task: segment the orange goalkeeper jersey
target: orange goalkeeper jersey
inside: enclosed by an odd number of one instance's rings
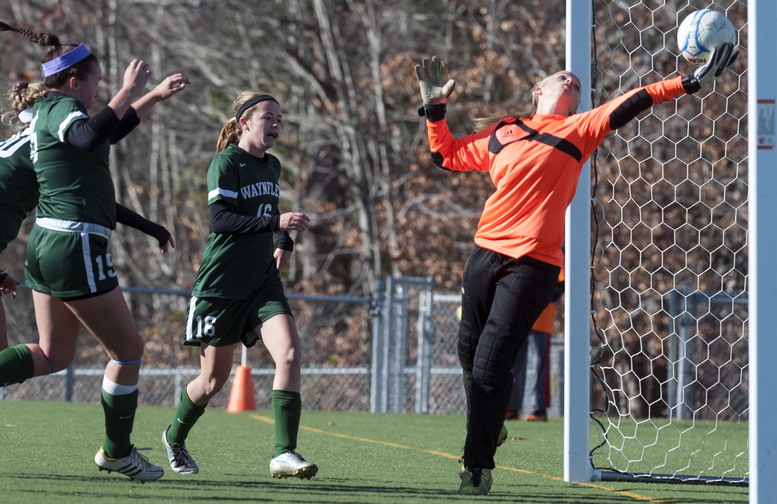
[[[574,196],[583,164],[607,135],[653,105],[685,94],[681,76],[633,90],[589,111],[570,116],[534,114],[530,119],[507,118],[483,130],[459,139],[453,138],[444,119],[436,122],[427,121],[429,142],[434,160],[440,167],[455,171],[489,171],[496,190],[486,201],[475,237],[475,244],[514,258],[529,256],[560,267],[563,263],[562,243],[564,237],[565,211]]]

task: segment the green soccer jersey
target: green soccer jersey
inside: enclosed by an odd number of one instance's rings
[[[38,201],[38,185],[32,163],[30,159],[30,146],[31,128],[26,128],[0,143],[0,253],[17,236],[22,222],[28,213],[34,209]]]
[[[77,99],[63,95],[56,95],[35,102],[32,123],[31,156],[39,184],[40,196],[36,216],[92,223],[115,229],[115,194],[109,166],[109,141],[91,151],[79,149],[65,142],[66,132],[75,121],[89,119],[83,106]]]
[[[233,299],[247,299],[271,275],[277,278],[278,273],[273,256],[274,248],[274,234],[269,230],[254,234],[226,234],[210,232],[205,252],[196,278],[193,294],[199,297],[217,297]],[[247,216],[270,216],[274,214],[279,202],[280,161],[268,153],[261,159],[251,155],[232,143],[225,149],[216,155],[209,167],[207,176],[209,204],[220,200],[236,206],[235,213]]]

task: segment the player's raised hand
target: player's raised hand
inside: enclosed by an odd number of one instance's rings
[[[692,75],[685,78],[683,82],[687,92],[691,93],[696,92],[701,88],[711,84],[737,61],[740,55],[739,51],[734,51],[734,45],[731,43],[725,43],[713,49],[706,64],[695,71]]]
[[[189,78],[180,72],[169,76],[147,93],[131,105],[135,110],[138,117],[142,119],[147,115],[155,104],[159,102],[167,99],[186,88],[190,83]]]
[[[132,96],[136,96],[143,90],[151,75],[151,71],[149,65],[142,60],[134,59],[129,65],[125,71],[123,82],[123,88],[130,92]]]
[[[187,85],[191,83],[188,77],[180,72],[169,76],[166,78],[154,88],[152,92],[156,94],[162,101],[185,89]]]
[[[415,65],[415,70],[419,85],[424,105],[435,105],[445,103],[448,97],[452,92],[455,86],[455,81],[449,78],[449,71],[448,62],[435,55],[430,59],[424,58],[420,65]]]

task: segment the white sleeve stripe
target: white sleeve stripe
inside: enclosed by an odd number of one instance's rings
[[[227,189],[218,188],[209,192],[208,197],[208,202],[214,198],[219,195],[229,198],[236,199],[238,198],[238,192],[226,190]]]
[[[75,120],[80,118],[84,118],[88,119],[88,116],[82,112],[78,111],[74,111],[68,115],[62,123],[60,123],[58,134],[59,140],[64,143],[65,141],[64,134],[67,129]]]

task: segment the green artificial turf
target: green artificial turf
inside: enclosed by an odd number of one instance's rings
[[[563,482],[563,422],[555,418],[546,423],[508,422],[510,438],[497,452],[493,488],[487,497],[458,496],[458,460],[464,441],[464,419],[460,416],[303,411],[298,452],[320,466],[319,474],[312,480],[270,478],[268,464],[273,444],[272,412],[265,410],[232,414],[220,409],[209,409],[192,432],[186,444],[200,467],[199,475],[179,475],[169,470],[160,435],[175,414],[173,408],[140,406],[132,440],[151,461],[166,468],[165,476],[157,482],[141,484],[115,473],[98,472],[92,460],[103,438],[102,407],[94,404],[2,400],[0,404],[0,503],[75,503],[171,502],[205,503],[291,502],[300,503],[367,503],[520,502],[556,504],[589,503],[748,503],[748,489],[739,487],[620,482]]]

